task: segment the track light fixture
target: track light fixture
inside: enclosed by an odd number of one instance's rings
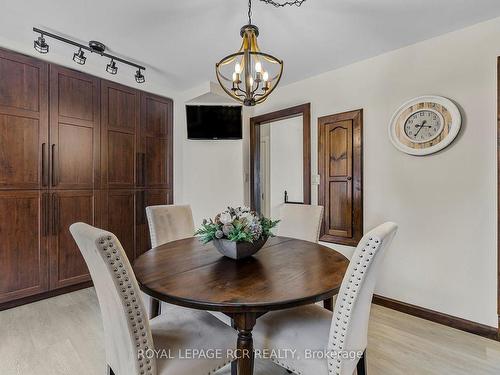
[[[145,78],[143,74],[141,73],[141,69],[137,70],[137,71],[135,75],[135,79],[137,83],[143,83],[145,82]]]
[[[110,62],[106,67],[106,71],[111,74],[115,75],[116,74],[118,69],[114,60],[112,58]]]
[[[86,56],[85,58],[84,53],[81,48],[77,51],[79,52],[74,53],[73,57],[73,61],[81,65],[84,65],[86,61]]]
[[[115,62],[118,62],[137,68],[135,79],[137,83],[145,83],[145,78],[142,73],[146,68],[133,62],[121,58],[110,54],[106,52],[106,47],[103,43],[96,41],[90,41],[87,46],[69,39],[37,28],[33,28],[33,31],[41,35],[34,41],[34,48],[40,53],[48,53],[49,47],[45,41],[45,37],[49,37],[74,46],[78,47],[78,52],[74,53],[73,60],[79,64],[84,65],[86,61],[86,56],[84,55],[84,51],[88,51],[110,59],[111,59],[105,70],[111,74],[116,74],[118,69]]]
[[[47,45],[43,36],[43,34],[41,34],[34,42],[34,48],[40,53],[44,54],[48,53],[49,50],[49,46]]]

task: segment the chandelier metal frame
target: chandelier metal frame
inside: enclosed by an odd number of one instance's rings
[[[216,65],[216,74],[218,82],[226,93],[235,100],[247,106],[253,106],[266,100],[268,96],[272,93],[280,81],[283,71],[283,61],[272,55],[261,51],[256,40],[260,33],[258,27],[252,24],[252,7],[251,0],[248,0],[248,24],[243,26],[240,31],[240,35],[243,40],[240,49],[236,52],[221,59]],[[235,68],[232,77],[228,77],[222,73],[221,68],[231,63],[235,63]],[[271,77],[269,76],[269,72],[264,69],[264,64],[272,64],[278,66],[278,73]]]

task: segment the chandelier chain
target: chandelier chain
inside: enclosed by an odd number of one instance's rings
[[[272,0],[261,0],[262,2],[272,5],[276,7],[295,6],[299,7],[307,0],[295,0],[289,1],[279,2]]]
[[[248,3],[248,14],[249,24],[252,24],[251,18],[252,14],[252,8],[251,10],[252,5],[251,0],[249,0]]]

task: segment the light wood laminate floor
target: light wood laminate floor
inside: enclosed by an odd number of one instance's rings
[[[101,375],[105,373],[105,361],[102,326],[96,295],[94,289],[90,288],[1,312],[0,314],[0,375]],[[397,312],[378,306],[373,306],[369,331],[368,360],[368,375],[424,374],[463,375],[500,374],[500,343]],[[285,371],[267,361],[257,361],[255,374],[264,375],[286,375]],[[225,368],[220,371],[220,375],[230,374],[229,368]]]

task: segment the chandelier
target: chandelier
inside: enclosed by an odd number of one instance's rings
[[[243,40],[240,48],[238,51],[223,58],[216,64],[216,75],[219,83],[223,89],[228,95],[246,106],[252,106],[263,102],[271,94],[278,84],[281,78],[283,71],[283,61],[270,54],[262,52],[258,46],[257,39],[259,35],[259,31],[258,27],[252,24],[252,5],[251,0],[248,1],[248,24],[243,26],[239,32]],[[266,3],[279,7],[287,5],[295,5],[299,6],[306,0],[288,1],[280,3],[270,0],[260,0]]]

